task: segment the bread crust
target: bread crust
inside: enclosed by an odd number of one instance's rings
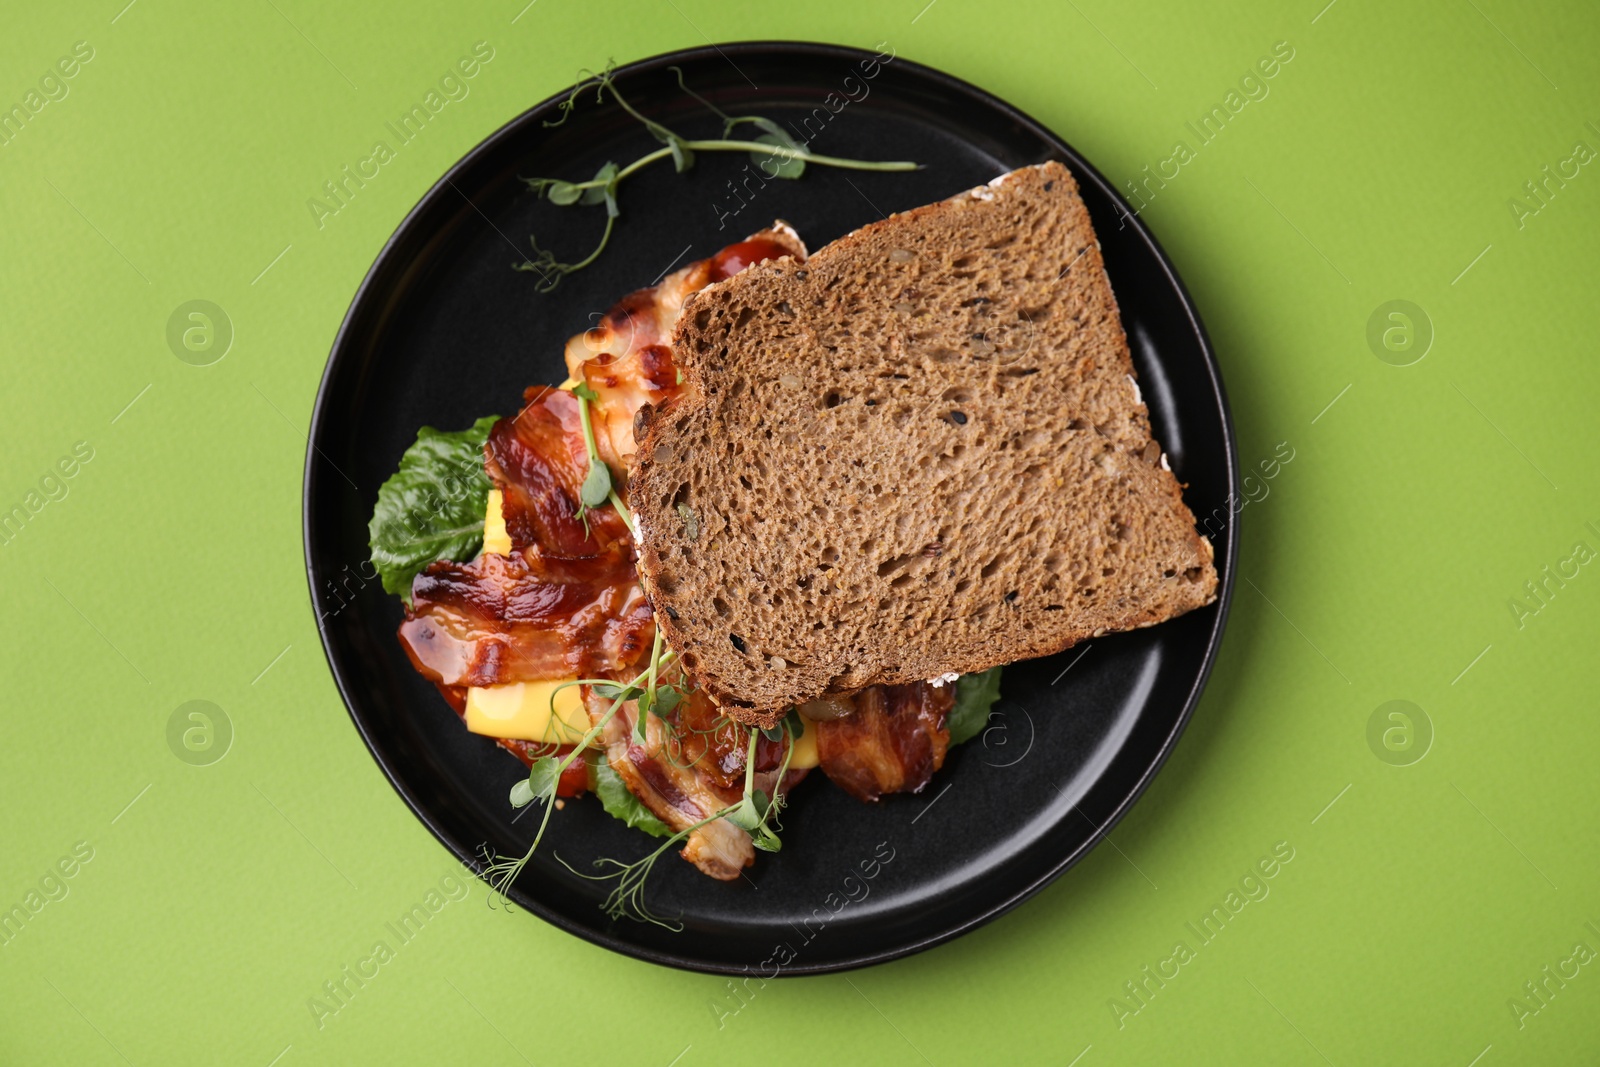
[[[802,265],[789,258],[757,264],[686,301],[672,344],[685,380],[679,397],[648,417],[628,491],[639,528],[639,572],[665,636],[698,683],[738,721],[771,726],[789,706],[825,694],[973,671],[1053,653],[1101,633],[1151,625],[1214,601],[1217,581],[1210,543],[1201,535],[1151,430],[1098,244],[1069,170],[1052,161],[864,227],[830,244]]]

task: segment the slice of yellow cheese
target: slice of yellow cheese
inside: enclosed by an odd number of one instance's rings
[[[482,551],[486,554],[510,555],[512,550],[511,542],[505,523],[502,511],[502,493],[496,489],[491,489],[488,494]]]
[[[591,725],[582,703],[579,687],[572,685],[559,689],[567,679],[469,688],[466,706],[466,724],[470,731],[492,737],[546,743],[571,744],[579,740]],[[488,494],[482,552],[509,556],[512,548],[501,510],[502,494],[492,488]],[[553,698],[555,714],[550,713]]]
[[[469,688],[466,705],[466,725],[471,732],[498,738],[557,744],[575,744],[591,726],[577,685],[558,690],[563,681],[543,681]]]
[[[817,767],[819,763],[817,743],[818,731],[815,723],[805,719],[805,732],[794,742],[789,765],[791,769],[809,769]]]

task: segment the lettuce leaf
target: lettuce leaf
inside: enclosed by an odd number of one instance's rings
[[[483,447],[497,416],[486,416],[464,431],[447,432],[424,426],[402,457],[398,471],[380,487],[369,529],[371,557],[386,591],[410,601],[413,578],[438,559],[469,560],[481,547],[487,498],[491,486],[483,466]]]
[[[996,667],[984,672],[964,675],[957,679],[955,703],[947,717],[951,745],[960,744],[980,734],[987,724],[992,707],[998,699],[1002,668]]]
[[[607,812],[621,820],[630,827],[639,829],[654,836],[663,838],[672,836],[673,831],[647,808],[627,787],[622,779],[610,765],[605,755],[601,753],[597,755],[592,764],[592,789]]]

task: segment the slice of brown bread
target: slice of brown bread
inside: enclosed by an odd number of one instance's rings
[[[682,394],[649,418],[628,495],[640,528],[639,573],[668,640],[699,685],[739,721],[771,725],[788,706],[830,693],[969,672],[1060,651],[1092,635],[1154,624],[1213,601],[1217,582],[1210,543],[1201,537],[1150,427],[1090,219],[1068,169],[1053,162],[1017,171],[945,201],[896,215],[837,240],[800,266],[789,258],[759,264],[700,292],[686,305],[672,342],[684,378]]]

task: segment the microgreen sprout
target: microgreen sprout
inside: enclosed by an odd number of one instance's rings
[[[600,457],[594,432],[591,405],[599,399],[593,389],[584,382],[573,387],[572,393],[578,398],[580,419],[589,465],[585,479],[580,488],[580,506],[576,516],[583,519],[587,535],[588,529],[588,511],[609,501],[632,533],[634,526],[632,514],[617,494],[608,465]]]
[[[688,139],[637,111],[618,90],[611,65],[601,72],[583,71],[583,78],[559,105],[560,118],[545,121],[544,126],[562,126],[571,115],[580,96],[592,86],[597,104],[603,102],[607,93],[631,116],[639,121],[662,146],[621,167],[609,161],[589,180],[577,182],[547,177],[523,179],[532,190],[557,206],[605,204],[606,222],[598,244],[585,258],[571,264],[558,261],[553,251],[541,248],[530,234],[533,257],[515,267],[519,269],[540,275],[539,292],[554,290],[563,277],[591,265],[607,247],[620,213],[617,192],[622,180],[653,164],[670,158],[679,174],[693,167],[696,152],[744,152],[771,178],[799,179],[808,164],[861,171],[906,171],[918,169],[919,164],[906,161],[867,161],[815,154],[771,119],[755,115],[730,116],[687,87],[681,69],[673,66],[680,87],[724,121],[721,139]],[[750,139],[733,138],[735,129],[750,124],[763,132]]]
[[[527,778],[516,783],[511,789],[509,799],[513,807],[520,808],[534,802],[544,803],[544,814],[533,841],[524,855],[519,858],[499,856],[485,868],[482,875],[504,903],[509,888],[534,854],[548,826],[554,807],[553,801],[560,778],[584,753],[590,744],[598,737],[627,700],[632,699],[651,672],[674,658],[676,654],[669,650],[658,656],[653,656],[650,670],[641,673],[633,681],[618,689],[615,682],[599,679],[582,679],[566,683],[552,691],[550,699],[553,719],[555,693],[572,685],[591,685],[604,698],[615,692],[612,704],[575,744],[571,752],[563,760],[551,755],[534,760]]]
[[[755,848],[775,853],[780,847],[777,818],[786,800],[781,791],[793,751],[794,734],[787,718],[777,728],[787,741],[771,799],[764,791],[754,789],[755,757],[758,737],[765,732],[750,728],[746,760],[745,788],[740,801],[725,807],[677,832],[641,859],[630,863],[608,858],[597,859],[593,864],[602,873],[590,875],[577,871],[561,860],[575,875],[596,881],[614,880],[615,884],[603,904],[608,917],[652,923],[676,931],[683,929],[681,921],[665,919],[650,911],[645,898],[645,887],[655,862],[702,827],[724,818],[749,833]]]

